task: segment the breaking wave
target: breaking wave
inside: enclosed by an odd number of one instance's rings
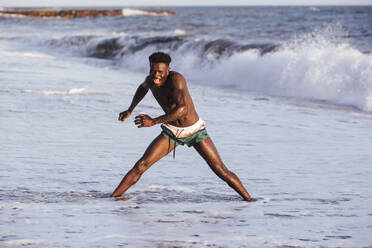
[[[352,47],[345,38],[347,34],[340,25],[333,24],[318,28],[310,32],[292,38],[289,42],[281,44],[269,43],[244,43],[228,39],[222,39],[202,38],[189,35],[183,30],[176,30],[161,34],[138,34],[134,35],[124,34],[113,36],[103,36],[91,35],[71,36],[44,41],[48,46],[69,48],[73,53],[83,56],[108,60],[123,68],[140,72],[148,72],[147,56],[155,51],[166,51],[172,56],[171,68],[184,74],[190,81],[222,87],[231,87],[241,90],[245,90],[278,96],[289,96],[303,99],[323,101],[333,104],[353,107],[366,111],[372,111],[372,55],[363,53]]]
[[[202,60],[207,60],[211,62],[215,61],[223,57],[229,57],[235,54],[250,50],[258,51],[262,55],[278,50],[280,45],[272,43],[255,43],[241,44],[235,41],[228,39],[212,39],[189,37],[184,30],[177,29],[164,35],[131,35],[123,34],[117,37],[109,36],[110,37],[91,35],[80,35],[70,36],[42,41],[42,45],[47,45],[55,47],[62,47],[79,52],[85,56],[99,58],[121,60],[125,61],[131,55],[142,55],[142,51],[152,50],[150,51],[163,50],[172,53],[188,54],[189,53],[199,57]]]
[[[198,77],[203,83],[222,86],[226,85],[241,89],[279,96],[287,96],[312,100],[323,101],[333,104],[354,107],[364,111],[372,112],[372,55],[362,53],[345,42],[337,39],[340,35],[335,34],[343,31],[335,26],[323,28],[296,38],[282,46],[274,52],[263,54],[258,50],[247,50],[222,59],[218,63],[201,68],[194,68],[192,75]]]

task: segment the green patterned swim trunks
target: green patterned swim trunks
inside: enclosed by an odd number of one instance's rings
[[[175,136],[168,128],[163,125],[161,125],[162,130],[163,128],[162,135],[164,136],[177,145],[185,145],[185,144],[189,147],[190,147],[209,137],[209,136],[205,128],[204,128],[200,130],[196,133],[186,137],[180,138]]]

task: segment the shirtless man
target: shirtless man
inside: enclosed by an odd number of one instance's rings
[[[223,180],[247,201],[253,200],[237,176],[226,168],[205,128],[205,122],[198,115],[196,111],[187,87],[185,79],[180,73],[170,70],[169,66],[171,59],[169,55],[161,52],[153,53],[149,58],[150,66],[150,72],[143,83],[139,86],[134,96],[130,107],[119,115],[119,120],[122,122],[129,117],[138,103],[140,102],[150,89],[155,98],[166,114],[156,118],[152,118],[145,114],[141,114],[135,117],[135,123],[139,128],[146,127],[151,127],[160,123],[163,130],[161,134],[154,139],[140,159],[136,163],[132,169],[126,174],[111,196],[116,197],[121,195],[137,182],[143,173],[151,166],[174,149],[177,144],[193,146],[196,150],[205,160],[214,173]]]

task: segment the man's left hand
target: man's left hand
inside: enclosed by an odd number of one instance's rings
[[[153,119],[149,116],[145,114],[141,114],[135,117],[135,121],[134,121],[138,128],[145,127],[150,127],[154,125],[154,123]]]

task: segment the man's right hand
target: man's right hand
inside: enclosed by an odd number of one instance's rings
[[[124,120],[130,116],[131,114],[131,112],[127,110],[125,111],[124,111],[119,114],[119,118],[118,119],[119,121],[124,122]]]

